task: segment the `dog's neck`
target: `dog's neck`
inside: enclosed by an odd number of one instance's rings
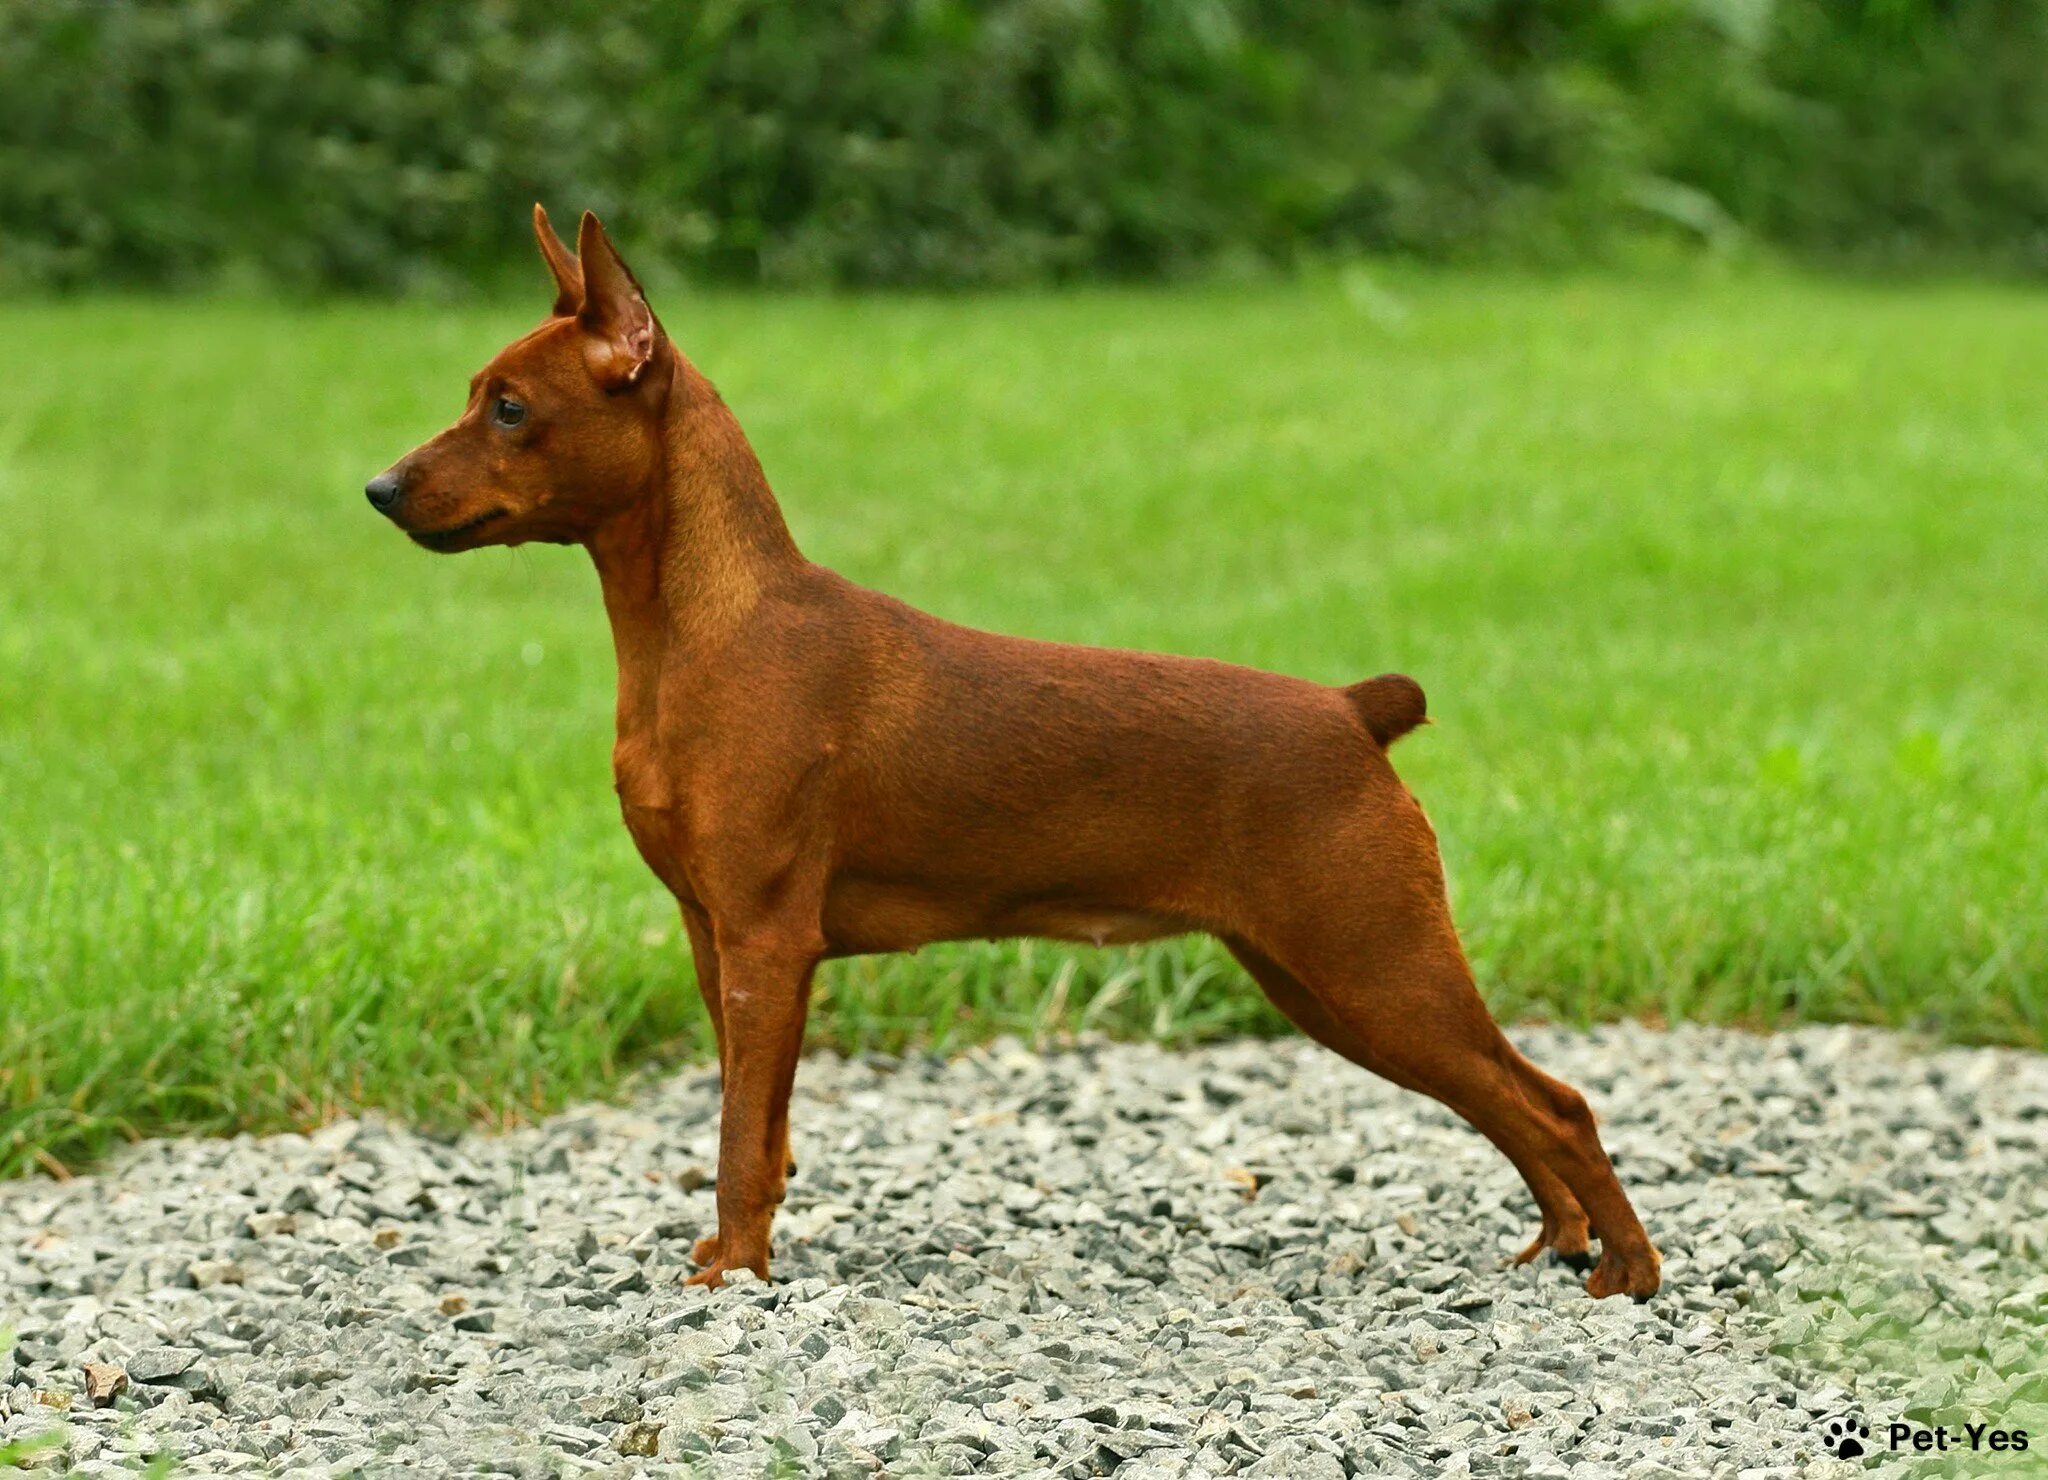
[[[732,638],[771,587],[806,568],[753,451],[736,419],[707,380],[678,355],[665,397],[660,458],[642,495],[600,526],[587,541],[612,627],[619,666],[619,721],[622,738],[638,721],[651,721],[660,672],[672,661],[708,658]]]

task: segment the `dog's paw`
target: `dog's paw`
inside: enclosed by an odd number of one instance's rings
[[[1595,1299],[1616,1295],[1627,1295],[1638,1301],[1645,1301],[1655,1294],[1661,1284],[1661,1260],[1654,1248],[1644,1242],[1639,1251],[1625,1253],[1604,1245],[1602,1258],[1586,1281],[1586,1289]]]
[[[712,1234],[699,1239],[693,1246],[691,1254],[692,1262],[701,1268],[715,1265],[718,1261],[722,1243],[718,1235]]]
[[[1546,1251],[1554,1252],[1559,1260],[1581,1273],[1594,1267],[1590,1251],[1589,1228],[1583,1218],[1569,1225],[1561,1225],[1546,1217],[1538,1236],[1511,1262],[1518,1267],[1535,1261]]]
[[[684,1285],[717,1289],[724,1285],[728,1277],[743,1273],[750,1273],[765,1282],[769,1277],[768,1258],[763,1255],[757,1258],[732,1260],[718,1259],[688,1278]]]

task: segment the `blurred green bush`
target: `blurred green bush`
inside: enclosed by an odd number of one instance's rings
[[[2048,6],[2034,0],[855,0],[829,6],[736,0],[0,0],[0,283],[177,285],[245,281],[308,288],[452,290],[524,263],[526,205],[597,206],[641,252],[695,275],[764,282],[959,285],[1230,270],[1354,250],[1562,262],[1600,258],[1650,233],[1723,244],[1749,237],[1805,254],[1862,262],[2042,268],[2048,257]]]

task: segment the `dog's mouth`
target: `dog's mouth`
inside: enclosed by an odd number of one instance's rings
[[[481,528],[506,516],[510,511],[501,506],[450,527],[435,531],[408,531],[408,538],[422,547],[439,552],[449,552],[457,548],[465,538]]]

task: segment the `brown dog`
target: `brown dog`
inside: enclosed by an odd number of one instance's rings
[[[475,375],[463,417],[367,485],[369,500],[423,547],[448,552],[537,540],[585,545],[595,561],[615,639],[619,673],[614,778],[638,850],[679,901],[719,1047],[723,1093],[715,1234],[696,1245],[702,1284],[740,1267],[768,1274],[770,1223],[787,1179],[789,1102],[814,968],[828,956],[911,950],[933,941],[1036,935],[1102,944],[1206,931],[1222,939],[1284,1013],[1312,1037],[1380,1075],[1441,1100],[1493,1141],[1526,1178],[1543,1220],[1522,1261],[1550,1249],[1584,1267],[1590,1234],[1604,1246],[1589,1291],[1647,1297],[1659,1287],[1659,1259],[1615,1177],[1582,1095],[1533,1067],[1503,1038],[1478,995],[1450,919],[1433,831],[1387,760],[1386,747],[1425,718],[1422,690],[1391,674],[1342,689],[1209,661],[1027,641],[961,628],[844,581],[798,553],[746,437],[711,385],[673,346],[596,219],[586,213],[572,258],[535,207],[536,235],[559,289],[552,315]]]

